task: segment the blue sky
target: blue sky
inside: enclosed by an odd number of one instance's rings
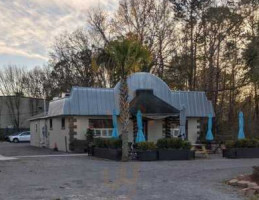
[[[41,66],[47,62],[49,50],[56,36],[65,31],[72,31],[79,27],[85,26],[86,22],[87,11],[91,8],[99,6],[106,9],[108,12],[112,12],[118,5],[118,0],[0,0],[0,67],[11,64],[21,66],[26,66],[30,67],[37,66]]]

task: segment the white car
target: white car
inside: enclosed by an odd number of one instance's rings
[[[8,137],[10,142],[18,143],[19,142],[30,142],[31,135],[29,131],[25,131],[27,132],[22,132],[15,134],[11,135]]]

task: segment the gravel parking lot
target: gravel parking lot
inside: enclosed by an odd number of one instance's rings
[[[130,162],[126,163],[96,159],[83,155],[66,154],[52,151],[47,149],[42,149],[28,146],[30,144],[18,144],[0,143],[0,154],[6,156],[21,156],[17,160],[4,161],[0,161],[0,199],[11,200],[28,200],[32,199],[37,200],[44,199],[49,200],[66,199],[79,200],[92,199],[109,200],[119,199],[146,200],[156,199],[163,200],[171,199],[180,200],[235,200],[244,199],[235,189],[224,184],[224,181],[239,174],[251,172],[251,167],[255,165],[259,165],[259,159],[246,159],[232,160],[224,159],[219,156],[214,156],[209,159],[199,159],[191,161],[137,162]],[[37,157],[37,155],[47,155]]]

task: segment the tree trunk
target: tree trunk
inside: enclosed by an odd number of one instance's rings
[[[191,58],[191,67],[190,74],[189,89],[192,90],[193,90],[193,82],[194,66],[194,46],[193,42],[194,44],[193,37],[194,24],[193,19],[193,9],[191,5],[190,21],[191,25],[190,23],[191,29],[191,37],[190,35],[191,39],[190,37],[191,41],[191,52],[190,50],[191,56],[190,54]]]
[[[257,89],[257,85],[258,84],[254,83],[254,94],[255,108],[255,119],[258,119],[259,111],[258,98]]]
[[[128,134],[129,116],[129,111],[128,92],[128,88],[126,76],[121,79],[120,88],[120,118],[122,125],[122,161],[128,161]]]
[[[214,66],[213,59],[213,53],[211,49],[210,49],[208,61],[209,61],[209,66],[207,78],[207,91],[208,99],[212,101],[213,101],[213,106],[214,104],[214,92],[213,94],[214,86],[214,68],[213,64]]]

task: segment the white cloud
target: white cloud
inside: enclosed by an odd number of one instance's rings
[[[25,51],[20,49],[14,48],[3,46],[0,45],[0,55],[3,54],[14,55],[27,57],[28,58],[39,59],[47,61],[48,59],[48,58],[39,54],[33,53],[29,53]]]
[[[86,25],[86,16],[88,8],[100,6],[108,11],[114,10],[118,4],[118,0],[63,0],[0,0],[0,55],[7,54],[27,57],[28,59],[35,58],[46,60],[49,52],[49,48],[52,44],[55,37],[64,31],[73,31],[78,27]],[[20,65],[25,63],[16,63]]]

